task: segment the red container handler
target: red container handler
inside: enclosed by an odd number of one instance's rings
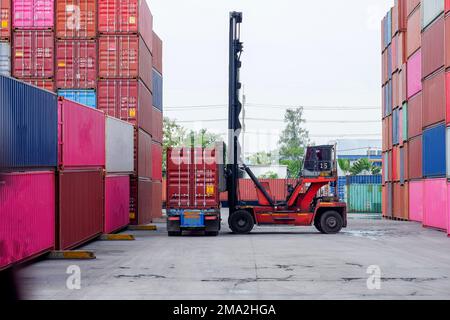
[[[152,180],[155,181],[161,182],[162,180],[162,173],[163,149],[162,145],[158,142],[153,141],[152,144]]]
[[[59,172],[58,205],[57,226],[56,230],[57,236],[57,250],[67,250],[75,248],[82,245],[100,235],[103,231],[104,199],[103,195],[104,189],[103,169],[95,170],[68,170]]]
[[[130,175],[107,175],[105,178],[105,203],[104,226],[103,232],[106,234],[116,232],[126,227],[129,223],[129,211],[130,189]]]
[[[153,61],[153,68],[159,72],[161,74],[163,74],[163,43],[160,37],[154,32],[153,33],[153,49],[152,53]]]
[[[143,39],[150,52],[152,52],[152,43],[153,17],[149,8],[145,0],[98,0],[98,30],[100,34],[139,34]]]
[[[113,80],[98,80],[97,99],[97,109],[104,111],[108,115],[132,123],[150,134],[152,133],[152,94],[141,81],[137,80],[119,79]]]
[[[17,78],[53,78],[54,74],[54,34],[52,31],[42,30],[14,30],[13,35],[12,60],[12,75]]]
[[[58,155],[60,168],[85,168],[89,167],[100,168],[105,168],[105,114],[101,111],[91,108],[61,97],[58,97],[59,106],[58,115],[59,119],[58,138],[59,142]]]
[[[155,219],[161,219],[162,217],[162,182],[160,181],[152,181],[152,209],[151,211],[152,221],[155,221]]]
[[[117,78],[132,79],[141,79],[148,89],[152,92],[152,56],[150,51],[145,45],[143,40],[140,36],[134,35],[101,35],[98,40],[99,46],[99,77],[103,79],[113,79]]]
[[[51,250],[55,247],[55,237],[54,233],[55,219],[55,172],[21,172],[6,174],[0,178],[0,270],[10,266],[38,256]]]
[[[96,89],[97,79],[97,45],[95,40],[58,40],[56,43],[56,87],[59,89]]]
[[[143,225],[148,224],[152,222],[152,183],[151,179],[141,178],[134,176],[132,176],[130,180],[130,224],[135,225]]]
[[[135,154],[134,158],[135,160],[135,170],[138,176],[142,178],[151,179],[153,171],[152,166],[153,168],[152,155],[152,139],[150,135],[141,129],[138,129],[135,133]]]
[[[39,79],[27,78],[23,79],[17,78],[22,81],[33,85],[45,90],[53,92],[55,91],[55,87],[53,79]]]
[[[97,0],[55,0],[56,4],[56,37],[59,39],[92,39],[96,38],[97,32]]]
[[[11,37],[11,1],[9,0],[0,0],[0,40],[9,40]]]
[[[171,209],[215,209],[220,208],[220,195],[219,190],[220,174],[219,152],[214,148],[169,148],[167,151],[167,193],[166,208]]]

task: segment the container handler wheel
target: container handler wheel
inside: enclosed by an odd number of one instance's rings
[[[320,219],[315,219],[318,220],[314,222],[314,225],[317,230],[322,233],[323,233],[323,232],[322,228],[321,230]]]
[[[341,215],[337,212],[335,211],[326,211],[328,212],[323,213],[321,217],[320,218],[320,231],[325,234],[336,234],[340,232],[343,226],[343,219]]]
[[[182,235],[182,231],[169,231],[168,234],[169,237],[178,237]]]
[[[238,234],[247,234],[251,232],[254,226],[254,221],[253,217],[248,211],[240,210],[239,210],[230,215],[229,220],[229,226],[233,233]]]

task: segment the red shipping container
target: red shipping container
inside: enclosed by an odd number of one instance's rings
[[[387,186],[383,185],[382,188],[382,216],[385,217],[387,216],[387,200],[388,202],[387,195]]]
[[[401,197],[400,211],[399,215],[400,214],[399,218],[404,220],[408,220],[409,218],[409,183],[405,183],[404,185],[401,185],[400,195]]]
[[[130,223],[134,225],[143,225],[148,224],[152,222],[152,183],[150,179],[132,177],[130,184]]]
[[[422,77],[425,78],[437,70],[444,66],[445,62],[445,27],[444,18],[443,16],[437,20],[422,33]]]
[[[392,115],[388,117],[387,116],[388,122],[388,150],[391,150],[393,146],[393,134],[392,119]]]
[[[408,136],[411,138],[422,134],[422,92],[412,97],[408,102]]]
[[[0,270],[12,265],[37,256],[53,249],[55,245],[55,237],[54,233],[55,219],[55,172],[23,172],[3,175],[0,180]]]
[[[95,89],[97,80],[97,46],[95,41],[89,40],[60,40],[56,42],[56,85],[58,89]]]
[[[446,114],[446,77],[444,69],[438,73],[433,75],[423,81],[423,100],[422,109],[423,107],[422,116],[422,124],[423,128],[427,127],[445,120]]]
[[[445,11],[446,12],[450,11],[450,0],[445,0],[445,5],[444,3]]]
[[[416,10],[408,19],[407,26],[407,38],[406,42],[407,46],[407,56],[408,58],[421,47],[421,17],[420,10]]]
[[[398,17],[399,31],[402,32],[406,31],[407,25],[407,2],[411,1],[409,0],[398,0],[397,2],[396,0],[398,7]]]
[[[444,19],[445,29],[444,33],[445,35],[444,41],[445,49],[445,64],[446,68],[449,68],[450,66],[450,19],[449,17],[445,17]],[[446,1],[450,1],[450,0],[446,0]]]
[[[151,215],[152,217],[152,221],[155,221],[155,219],[161,219],[162,217],[162,182],[158,181],[152,181],[152,211]]]
[[[219,151],[214,148],[169,148],[167,152],[167,200],[166,207],[170,209],[211,209],[220,207],[220,199],[219,188],[220,178]]]
[[[389,80],[388,69],[387,64],[388,66],[388,58],[387,51],[384,51],[382,55],[382,84],[384,85]]]
[[[399,24],[398,17],[399,19],[398,12],[398,7],[397,3],[394,3],[394,5],[391,9],[391,20],[392,24],[391,33],[391,37],[394,37],[396,35],[399,30]]]
[[[153,49],[152,53],[153,61],[153,68],[159,72],[161,75],[163,72],[163,45],[162,41],[159,37],[154,31],[153,33]]]
[[[399,147],[394,146],[392,150],[392,181],[396,182],[400,180],[399,171]]]
[[[420,135],[410,140],[408,145],[409,171],[408,175],[410,179],[422,179],[422,136]]]
[[[408,142],[404,142],[403,147],[403,164],[401,164],[401,169],[399,169],[403,171],[403,176],[405,181],[408,181],[409,179],[409,167],[408,146]]]
[[[400,74],[400,96],[401,104],[402,104],[407,101],[407,65],[406,63],[402,65],[402,71]]]
[[[94,39],[97,34],[97,0],[56,0],[56,37],[60,39],[75,39],[79,38],[88,39]]]
[[[387,118],[386,118],[382,120],[382,151],[385,152],[388,150],[388,142],[389,138],[388,136],[389,132],[388,127],[389,123]]]
[[[0,0],[0,39],[5,40],[9,40],[11,36],[11,4],[10,0]]]
[[[152,146],[152,180],[155,181],[162,181],[162,163],[163,159],[162,155],[163,149],[161,144],[157,142],[153,141]]]
[[[394,109],[398,107],[399,107],[399,76],[398,72],[394,72],[392,76],[392,94],[393,92],[392,99],[392,104]]]
[[[388,164],[387,168],[388,172],[388,180],[385,182],[393,182],[393,148],[392,150],[388,152]]]
[[[23,79],[20,79],[20,80],[38,87],[42,89],[44,89],[53,92],[55,91],[54,85],[54,81],[51,79],[32,79],[27,78]]]
[[[133,124],[150,134],[152,133],[152,94],[141,81],[121,79],[121,80],[98,80],[97,101],[97,109],[104,111],[107,115],[115,117]]]
[[[129,211],[130,189],[130,177],[127,175],[107,175],[105,178],[105,204],[104,225],[104,229],[103,231],[105,234],[117,232],[125,227],[129,224]]]
[[[392,184],[393,190],[393,208],[392,213],[393,217],[398,218],[400,218],[402,209],[401,210],[402,205],[402,201],[401,192],[402,191],[400,183],[395,182],[395,183]]]
[[[394,72],[398,70],[399,66],[397,62],[398,62],[398,35],[397,35],[392,38],[391,47],[391,60],[392,72]]]
[[[21,30],[15,30],[13,34],[12,63],[12,73],[14,77],[21,78],[52,78],[54,75],[54,33],[50,31],[43,31],[29,30],[25,31]]]
[[[152,115],[152,136],[153,140],[157,142],[162,143],[163,137],[163,114],[158,108],[154,107],[153,106]]]
[[[123,33],[128,34],[132,33],[141,35],[150,52],[152,52],[153,28],[153,17],[146,1],[140,0],[98,0],[98,29],[100,34],[118,34]]]
[[[13,20],[12,24],[15,29],[31,29],[48,30],[53,29],[54,25],[54,0],[12,0],[13,14]]]
[[[75,168],[98,167],[104,168],[105,164],[105,114],[100,111],[63,98],[59,96],[59,131],[58,135],[59,145],[58,151],[59,159],[59,164],[61,168],[66,168],[70,167]]]
[[[152,55],[144,43],[141,37],[134,35],[118,35],[110,36],[103,35],[99,37],[99,77],[105,79],[123,78],[128,79],[141,79],[150,91],[152,91]]]
[[[153,165],[152,160],[152,140],[151,135],[140,129],[139,129],[137,134],[135,146],[135,168],[137,175],[141,178],[151,179],[153,171],[152,166]]]
[[[405,0],[406,2],[406,12],[408,16],[420,5],[420,1],[422,0]],[[417,11],[420,11],[420,7],[419,10]]]
[[[78,247],[100,235],[103,231],[104,196],[103,198],[104,185],[103,171],[101,169],[94,171],[59,171],[59,195],[58,200],[59,210],[57,222],[57,250],[66,250]]]
[[[446,95],[445,97],[446,101],[446,120],[447,124],[450,124],[450,72],[447,72],[445,76],[446,82],[446,86],[445,91],[446,89]]]

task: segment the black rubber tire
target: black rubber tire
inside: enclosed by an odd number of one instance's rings
[[[219,231],[207,231],[206,233],[205,231],[205,236],[210,237],[217,237],[219,235]]]
[[[240,210],[232,214],[229,218],[229,226],[232,232],[236,234],[247,234],[251,232],[254,226],[254,221],[253,217],[248,211]]]
[[[168,236],[171,237],[178,237],[182,235],[182,231],[170,231],[172,232],[168,232]]]
[[[328,211],[324,213],[323,213],[320,218],[320,228],[322,233],[327,234],[336,234],[340,232],[343,227],[344,222],[341,216],[338,212],[334,211]]]
[[[314,222],[314,225],[317,230],[321,233],[323,233],[323,229],[322,231],[320,224],[320,219],[316,219],[318,220]]]

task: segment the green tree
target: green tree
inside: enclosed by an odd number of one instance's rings
[[[382,170],[381,167],[372,165],[371,171],[372,173],[372,175],[380,175]]]
[[[253,165],[270,165],[274,163],[276,157],[274,152],[270,152],[260,151],[262,152],[258,152],[251,155],[247,158],[248,162],[248,164]]]
[[[370,163],[369,159],[365,158],[361,158],[352,165],[349,171],[353,175],[358,175],[364,172],[371,172],[372,168],[372,164]]]
[[[309,137],[309,132],[304,127],[305,120],[303,118],[303,107],[292,109],[287,109],[285,115],[284,119],[286,126],[281,135],[279,141],[280,148],[279,153],[280,159],[280,163],[288,166],[288,174],[289,178],[296,178],[299,176],[302,166],[306,148],[310,142]]]
[[[200,146],[204,148],[212,147],[214,146],[216,142],[220,142],[224,140],[222,138],[220,135],[213,133],[207,131],[207,129],[202,129],[198,131],[197,132],[191,131],[184,140],[184,146],[191,146],[192,144],[195,146]]]
[[[171,147],[177,147],[181,146],[185,140],[187,135],[186,133],[186,129],[181,126],[174,121],[164,116],[163,121],[163,173],[167,172],[166,171],[166,161],[167,149]]]
[[[257,178],[262,179],[277,179],[279,178],[278,174],[272,171],[268,171],[270,172],[267,172],[263,174],[262,174]]]
[[[338,159],[338,164],[340,168],[344,173],[346,175],[348,175],[349,172],[351,167],[350,160],[348,159]]]

